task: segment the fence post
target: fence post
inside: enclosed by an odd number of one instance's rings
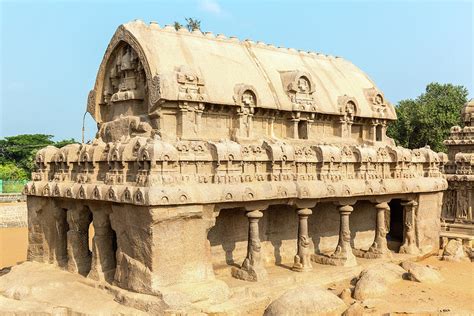
[[[0,194],[3,193],[3,181],[4,180],[0,179]]]

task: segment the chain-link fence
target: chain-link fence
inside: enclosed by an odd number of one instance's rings
[[[28,180],[4,180],[0,179],[0,193],[21,193]]]

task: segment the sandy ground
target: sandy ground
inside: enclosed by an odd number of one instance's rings
[[[368,307],[365,311],[370,314],[378,315],[383,314],[437,315],[441,314],[460,315],[474,315],[474,262],[453,262],[441,261],[434,256],[420,261],[439,270],[445,280],[435,285],[404,280],[391,285],[389,294],[379,298],[366,300],[361,304]],[[23,280],[16,277],[7,281],[2,275],[7,276],[10,269],[0,270],[0,284],[6,287],[13,282],[22,300],[12,299],[0,294],[0,315],[6,311],[32,311],[51,312],[55,306],[70,306],[73,310],[92,313],[103,313],[107,310],[117,313],[132,314],[139,314],[139,311],[116,303],[113,296],[98,289],[83,284],[82,277],[63,271],[50,270],[50,266],[46,265],[35,271],[29,271]],[[355,287],[353,277],[359,274],[361,270],[377,261],[359,258],[360,267],[346,268],[313,264],[314,270],[308,274],[295,273],[286,266],[275,266],[267,268],[271,276],[269,282],[250,283],[230,277],[230,267],[215,270],[217,277],[225,281],[234,291],[236,301],[223,304],[222,309],[230,312],[241,311],[244,305],[248,305],[248,314],[261,315],[270,301],[289,288],[306,283],[317,284],[339,295],[343,289]],[[16,228],[12,229],[1,229],[0,234],[0,264],[9,265],[26,259],[27,228]],[[409,259],[397,254],[395,256],[399,261]],[[59,279],[69,281],[63,283]]]
[[[454,315],[474,315],[474,263],[468,262],[453,262],[441,261],[437,257],[433,256],[418,262],[423,264],[430,265],[439,271],[444,278],[443,282],[435,284],[420,283],[407,280],[403,280],[390,286],[390,293],[380,298],[368,300],[362,303],[370,308],[366,312],[372,311],[376,314],[394,313],[427,315],[431,315],[447,313]],[[353,288],[354,281],[345,281],[330,285],[329,287],[335,294],[339,294],[344,288]]]

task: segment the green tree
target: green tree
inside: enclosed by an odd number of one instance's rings
[[[176,21],[173,23],[173,25],[174,27],[176,31],[177,31],[183,27],[184,26],[180,23]]]
[[[194,18],[185,18],[186,24],[187,25],[183,26],[180,22],[175,21],[173,24],[175,30],[178,30],[182,28],[182,27],[185,27],[191,32],[195,30],[201,30],[201,21]]]
[[[388,126],[388,136],[392,137],[398,145],[412,149],[423,147],[428,145],[435,151],[447,151],[442,141],[447,138],[449,131],[452,126],[461,124],[461,111],[462,107],[467,101],[468,92],[466,88],[458,85],[434,83],[430,83],[426,88],[426,91],[415,99],[408,99],[400,101],[396,107],[396,112],[399,119]]]
[[[72,143],[76,143],[75,139],[63,140],[58,142],[52,141],[53,135],[37,134],[25,134],[23,135],[19,135],[3,138],[5,139],[0,139],[0,165],[7,166],[12,164],[18,168],[24,170],[27,175],[29,176],[34,168],[34,159],[38,150],[49,145],[53,145],[59,148]]]
[[[201,21],[193,18],[185,18],[186,22],[187,22],[186,25],[187,29],[191,32],[195,30],[200,30],[201,28]]]

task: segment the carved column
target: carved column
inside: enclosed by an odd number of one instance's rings
[[[204,111],[205,107],[203,103],[199,103],[195,110],[195,133],[198,134],[201,132],[202,128],[202,115]]]
[[[273,137],[275,136],[274,131],[274,123],[275,119],[274,117],[270,117],[268,120],[268,125],[269,123],[268,130],[269,128],[268,132],[268,136]]]
[[[354,208],[350,205],[343,205],[338,207],[340,215],[340,224],[339,239],[338,244],[335,251],[331,257],[332,258],[338,261],[337,265],[350,266],[358,265],[357,264],[355,257],[352,251],[352,248],[350,243],[351,239],[351,235],[349,221],[349,217]]]
[[[261,246],[259,236],[259,229],[258,225],[259,221],[263,216],[262,212],[258,210],[254,210],[246,213],[249,221],[249,227],[248,242],[247,255],[241,267],[242,268],[232,268],[232,275],[236,278],[248,281],[259,281],[265,279],[267,275],[267,273],[261,261]]]
[[[379,141],[384,141],[385,139],[385,137],[387,133],[387,126],[386,121],[382,121],[382,127],[381,136],[381,140]]]
[[[291,118],[292,126],[292,136],[294,139],[298,139],[299,137],[298,127],[299,119],[297,118],[293,118],[292,120]]]
[[[56,258],[57,264],[61,267],[66,267],[68,262],[67,245],[67,214],[65,209],[57,208],[54,211],[54,217],[56,221],[56,226],[55,228],[57,236],[56,245]]]
[[[352,136],[352,126],[353,122],[352,120],[348,120],[347,123],[347,135],[346,137],[350,139]]]
[[[194,131],[192,127],[191,126],[189,116],[189,111],[187,102],[183,102],[185,103],[180,103],[178,106],[178,120],[177,133],[178,137],[183,138],[189,137],[189,133],[190,134]]]
[[[339,127],[340,137],[346,137],[346,122],[345,117],[340,117],[339,122]]]
[[[376,142],[376,133],[377,123],[374,121],[372,121],[370,125],[370,140],[374,142]]]
[[[111,282],[113,281],[116,265],[116,240],[114,231],[112,230],[108,211],[93,211],[93,224],[95,233],[93,238],[92,247],[92,258],[91,269],[88,275],[88,277],[95,280]]]
[[[404,239],[403,244],[400,248],[399,252],[409,254],[418,254],[419,250],[416,243],[415,226],[415,214],[418,203],[413,200],[409,201],[401,204],[404,206]]]
[[[388,203],[384,202],[383,203],[379,203],[375,205],[377,213],[376,218],[376,228],[374,241],[372,245],[367,252],[377,255],[376,257],[389,256],[391,253],[387,246],[387,241],[386,237],[387,233],[387,229],[385,215],[390,209]]]
[[[292,269],[299,272],[308,271],[312,270],[310,248],[309,250],[310,239],[308,233],[308,218],[312,213],[311,209],[305,208],[303,209],[299,209],[297,212],[299,218],[298,235],[298,240],[297,245],[298,249],[294,259],[294,264]]]
[[[67,220],[69,227],[67,234],[68,269],[68,271],[80,274],[86,276],[90,270],[91,264],[91,254],[89,250],[89,237],[88,232],[91,221],[92,220],[90,211],[87,209],[79,207],[75,207],[67,211]]]

